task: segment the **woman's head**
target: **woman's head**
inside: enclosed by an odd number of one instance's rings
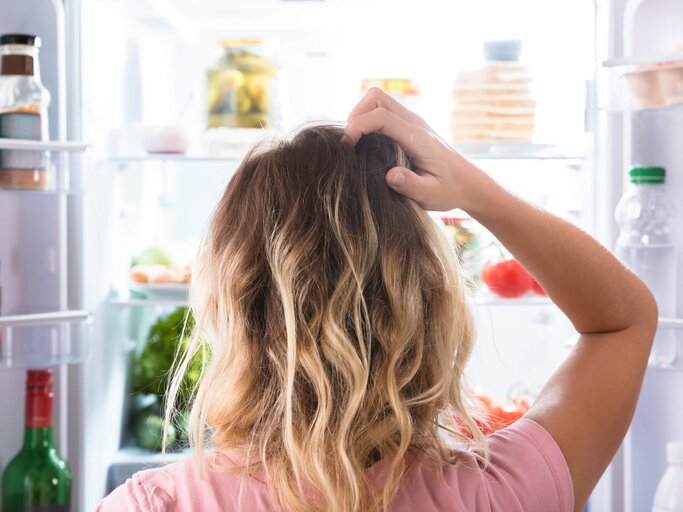
[[[381,458],[389,464],[383,502],[395,495],[407,452],[419,453],[425,461],[442,462],[449,456],[438,432],[439,415],[452,410],[478,433],[465,409],[459,382],[472,345],[473,331],[454,254],[428,215],[410,200],[387,188],[384,174],[393,167],[411,165],[402,150],[387,137],[367,135],[352,149],[341,144],[342,128],[327,125],[304,128],[291,138],[256,147],[243,161],[218,204],[198,259],[192,291],[196,330],[191,353],[205,345],[210,356],[193,405],[191,440],[201,447],[206,424],[211,430],[213,443],[222,450],[241,449],[259,457],[278,506],[291,511],[316,506],[327,510],[368,509],[377,506],[364,470]]]

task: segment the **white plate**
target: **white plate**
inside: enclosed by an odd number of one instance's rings
[[[151,298],[176,298],[187,299],[189,292],[189,284],[154,283],[148,284],[143,283],[131,282],[130,287],[131,291],[143,294]]]

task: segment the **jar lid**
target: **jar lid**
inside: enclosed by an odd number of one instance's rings
[[[486,41],[483,48],[485,57],[487,61],[495,61],[514,62],[519,60],[522,44],[520,40],[515,39],[513,40],[500,40]]]
[[[629,172],[630,182],[635,184],[646,183],[660,184],[665,182],[666,171],[664,167],[634,167]]]
[[[225,48],[235,47],[250,46],[258,46],[263,45],[263,39],[220,39],[218,42],[219,45]]]
[[[670,442],[666,444],[667,462],[670,463],[683,463],[683,441],[677,441],[675,442]]]
[[[40,49],[41,43],[40,37],[30,34],[12,33],[9,34],[3,34],[0,38],[0,45],[6,45],[10,44],[25,45],[33,46]]]

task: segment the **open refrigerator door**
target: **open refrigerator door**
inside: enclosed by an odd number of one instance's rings
[[[79,261],[82,228],[78,211],[81,203],[80,175],[82,156],[88,145],[74,138],[68,127],[73,106],[68,97],[66,22],[63,3],[50,0],[30,0],[25,2],[0,2],[0,33],[5,35],[2,40],[2,62],[0,122],[0,172],[4,173],[0,192],[0,365],[1,409],[6,412],[0,422],[0,465],[4,471],[22,446],[24,397],[27,369],[52,370],[54,377],[54,418],[51,425],[56,448],[69,462],[75,479],[70,506],[81,509],[82,474],[83,400],[80,376],[88,351],[87,324],[92,316],[84,308],[81,292],[82,272]]]
[[[667,444],[682,440],[683,419],[679,389],[682,385],[681,328],[683,277],[681,273],[683,232],[680,228],[681,211],[675,201],[682,189],[681,167],[683,163],[679,148],[680,133],[683,127],[683,41],[680,31],[683,20],[683,5],[679,2],[663,0],[605,2],[602,6],[606,15],[611,19],[610,42],[599,71],[600,83],[598,102],[602,112],[605,179],[611,181],[611,194],[606,196],[601,225],[611,227],[602,231],[602,240],[610,249],[615,247],[618,229],[612,218],[619,197],[628,185],[627,172],[632,167],[661,167],[665,169],[664,194],[676,207],[670,217],[675,265],[652,267],[652,275],[670,281],[675,295],[668,298],[654,290],[660,311],[660,323],[654,350],[662,350],[664,340],[668,344],[667,357],[658,357],[654,353],[647,371],[634,419],[621,451],[615,459],[605,480],[605,496],[611,496],[612,510],[653,510],[655,492],[667,466]]]

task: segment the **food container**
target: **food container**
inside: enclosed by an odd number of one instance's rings
[[[184,154],[187,150],[189,139],[185,130],[174,126],[146,126],[143,130],[143,144],[146,152],[153,154]]]
[[[414,80],[405,78],[379,78],[375,79],[367,79],[361,81],[361,94],[364,94],[373,87],[377,87],[395,98],[406,107],[412,110],[416,110],[418,106],[420,91],[419,87]]]
[[[277,88],[277,68],[274,58],[267,52],[263,40],[222,40],[218,43],[223,47],[223,54],[214,67],[207,72],[207,128],[223,127],[234,128],[270,128],[278,121]]]
[[[668,105],[683,104],[683,60],[678,61],[670,61],[638,66],[634,70],[623,73],[633,99],[633,103],[636,108],[648,108]]]
[[[660,82],[662,93],[667,104],[679,104],[683,103],[683,62],[678,62],[677,65],[662,68],[659,72]]]
[[[630,89],[635,106],[639,108],[646,108],[656,106],[664,105],[664,100],[659,81],[659,72],[656,70],[640,70],[624,74]]]

